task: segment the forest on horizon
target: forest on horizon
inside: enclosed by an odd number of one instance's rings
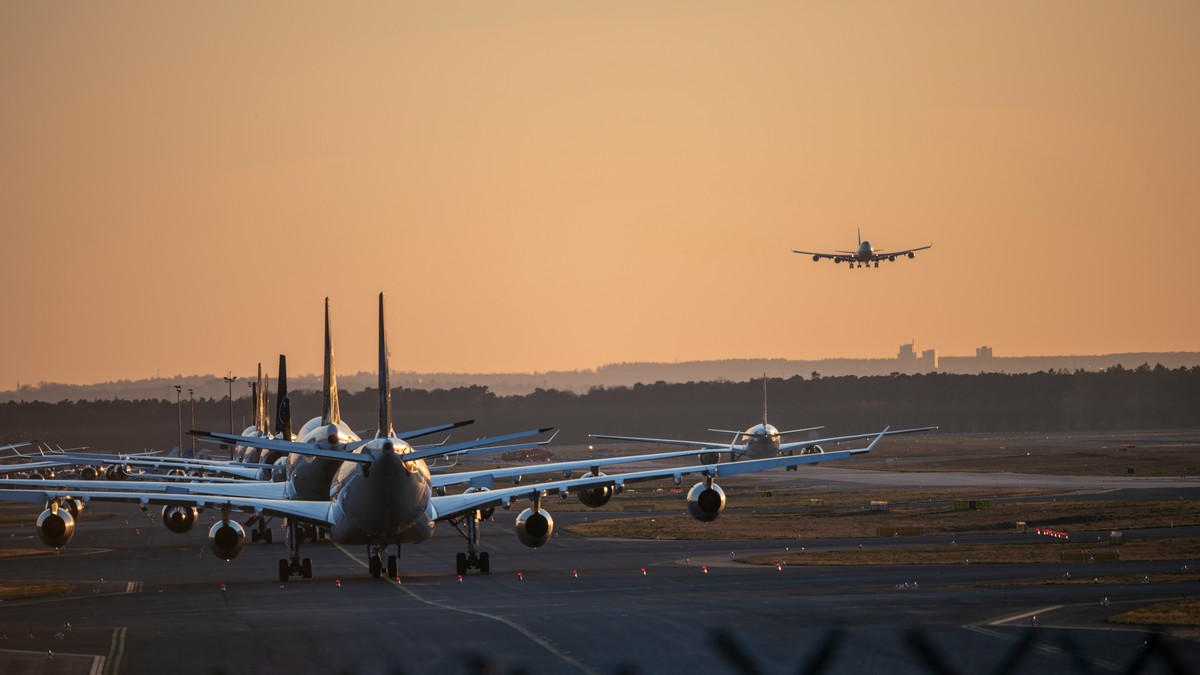
[[[1080,431],[1200,427],[1200,367],[1170,369],[1145,365],[1132,369],[1116,366],[1101,372],[1046,371],[1028,374],[896,374],[885,376],[794,377],[767,379],[769,421],[781,430],[824,425],[823,436],[896,428],[937,425],[944,432]],[[737,382],[725,381],[645,384],[594,388],[583,394],[542,388],[528,394],[500,396],[481,385],[432,390],[397,388],[392,391],[393,423],[398,431],[465,419],[478,422],[453,434],[456,441],[550,425],[562,430],[552,446],[589,443],[588,433],[718,440],[709,428],[745,429],[762,419],[763,383],[760,379]],[[180,405],[164,399],[0,403],[0,444],[36,439],[64,447],[85,446],[102,451],[166,450],[177,445],[181,416],[184,432],[191,427],[191,404],[185,397]],[[378,405],[376,389],[339,393],[342,419],[366,436],[374,435]],[[230,402],[227,397],[195,400],[195,428],[227,432],[230,425]],[[304,390],[290,394],[294,430],[321,412],[321,393]],[[233,402],[233,427],[238,433],[249,424],[249,401],[244,397]]]

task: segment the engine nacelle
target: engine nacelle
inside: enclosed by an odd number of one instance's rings
[[[911,259],[915,258],[915,253],[910,252],[907,255],[908,258]]]
[[[95,480],[100,476],[96,468],[91,466],[85,466],[79,473],[80,478],[84,480]]]
[[[128,468],[122,465],[113,465],[105,468],[105,477],[109,480],[124,480],[128,478],[129,472]]]
[[[814,262],[818,262],[820,260],[820,256],[818,255],[813,255],[812,258]]]
[[[168,471],[165,475],[169,477],[184,477],[185,473],[183,469],[176,468]]]
[[[227,522],[219,521],[213,525],[209,532],[210,548],[216,556],[227,561],[236,558],[244,548],[246,536],[245,531],[240,524],[232,520]]]
[[[198,520],[199,510],[193,506],[165,505],[162,511],[162,521],[168,530],[177,534],[182,534],[191,530]]]
[[[29,479],[44,480],[48,477],[40,471],[34,471],[29,474]]]
[[[719,453],[703,453],[699,455],[700,462],[703,464],[714,464],[720,462],[720,457]]]
[[[75,528],[75,521],[67,508],[49,508],[39,516],[36,525],[38,535],[42,542],[48,546],[56,549],[65,546],[73,536]]]
[[[65,500],[64,504],[70,513],[72,517],[78,519],[84,508],[84,501],[77,499],[70,498]]]
[[[687,495],[687,507],[690,515],[702,522],[712,522],[719,516],[726,504],[726,497],[723,491],[716,483],[712,483],[711,488],[702,482],[694,485]]]
[[[577,496],[580,502],[588,507],[597,508],[602,507],[608,503],[614,494],[613,486],[608,485],[582,489],[577,492]],[[607,475],[601,472],[593,475],[596,477],[602,477]]]
[[[494,514],[495,507],[486,507],[488,508],[479,509],[481,521],[491,519]],[[491,491],[486,487],[470,487],[463,492],[466,494]]]
[[[287,472],[288,466],[288,458],[285,454],[276,459],[273,463],[274,467],[271,471],[271,476],[270,478],[272,482],[286,482],[288,478]]]
[[[549,512],[543,509],[536,512],[531,508],[527,508],[517,517],[515,525],[518,539],[525,545],[534,549],[543,545],[550,539],[553,532],[553,520]]]

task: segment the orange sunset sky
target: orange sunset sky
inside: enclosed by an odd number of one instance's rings
[[[779,357],[890,357],[902,341],[956,355],[990,344],[997,356],[1200,350],[1200,2],[1184,1],[640,2],[9,2],[0,4],[0,228],[4,278],[0,389],[41,381],[84,383],[171,374],[244,374],[286,352],[294,373],[319,372],[323,297],[331,296],[339,370],[373,370],[376,293],[387,292],[394,370],[498,372],[588,368],[619,361]],[[856,271],[789,252],[852,248],[858,227],[877,248],[935,245],[914,259]]]

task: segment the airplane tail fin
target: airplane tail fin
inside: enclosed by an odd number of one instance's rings
[[[263,431],[262,410],[262,364],[259,362],[256,379],[252,386],[253,424],[255,429]]]
[[[275,431],[285,440],[292,440],[290,405],[287,383],[286,356],[281,354],[279,358],[278,395]]]
[[[269,434],[271,427],[271,420],[269,400],[269,374],[264,374],[263,384],[260,388],[262,416],[262,429],[264,435]]]
[[[325,336],[324,359],[323,394],[323,407],[322,416],[323,424],[340,424],[340,409],[338,399],[336,374],[334,366],[334,356],[331,332],[329,308],[329,300],[326,296],[325,303]]]
[[[379,396],[379,416],[377,437],[392,438],[394,434],[391,418],[390,382],[384,306],[384,295],[381,291],[379,295],[379,378],[378,382],[380,391]]]
[[[763,379],[763,400],[762,423],[764,427],[768,424],[767,390],[767,376],[764,372]]]

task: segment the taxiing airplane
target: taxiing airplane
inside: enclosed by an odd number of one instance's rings
[[[859,267],[878,267],[880,261],[885,260],[893,262],[899,257],[915,258],[915,252],[931,248],[933,244],[910,249],[891,251],[875,250],[869,241],[863,241],[861,235],[861,227],[858,231],[858,248],[853,251],[838,251],[834,253],[824,253],[796,250],[792,251],[798,254],[811,255],[815,263],[823,258],[831,259],[836,263],[847,262],[850,268]]]
[[[526,499],[533,503],[515,519],[516,536],[524,545],[536,548],[550,541],[554,522],[541,500],[552,494],[589,492],[597,498],[591,503],[602,504],[629,483],[672,478],[678,486],[686,474],[703,477],[686,495],[688,512],[705,523],[718,518],[727,501],[715,478],[769,469],[843,459],[871,450],[889,431],[858,436],[874,438],[865,448],[815,454],[771,457],[727,463],[713,462],[604,476],[594,472],[581,477],[498,489],[479,488],[455,495],[438,495],[425,460],[442,454],[436,449],[417,451],[393,432],[383,297],[380,293],[379,366],[379,431],[373,440],[347,443],[293,443],[282,450],[292,454],[338,461],[328,495],[321,499],[282,499],[124,490],[0,489],[0,500],[47,503],[47,509],[37,518],[37,532],[43,543],[59,549],[72,538],[76,522],[62,505],[66,500],[133,502],[146,506],[153,504],[172,509],[172,517],[163,520],[171,531],[186,532],[196,523],[200,509],[215,509],[222,515],[209,531],[210,547],[217,556],[230,561],[245,547],[245,530],[230,517],[233,510],[288,518],[290,559],[279,560],[279,579],[284,582],[291,576],[313,577],[311,559],[300,557],[299,522],[329,529],[332,540],[340,544],[366,546],[371,577],[396,576],[400,545],[428,541],[438,522],[451,522],[467,540],[468,550],[456,555],[456,569],[461,575],[471,568],[487,573],[491,568],[488,553],[479,550],[479,524],[486,511]],[[390,546],[396,546],[397,554],[382,558]],[[229,435],[206,434],[215,438]]]
[[[818,430],[824,427],[814,427],[782,431],[768,423],[766,376],[763,377],[763,405],[762,422],[743,431],[735,431],[720,429],[708,429],[713,432],[733,434],[732,442],[699,441],[592,434],[591,438],[611,440],[687,446],[695,448],[704,462],[717,462],[720,452],[729,452],[729,462],[742,457],[755,459],[788,455],[816,455],[824,452],[822,445],[872,438],[875,434],[863,434],[783,443],[781,438],[787,435]],[[894,435],[920,432],[932,430],[937,427],[924,427],[903,430],[889,431],[885,435]]]

